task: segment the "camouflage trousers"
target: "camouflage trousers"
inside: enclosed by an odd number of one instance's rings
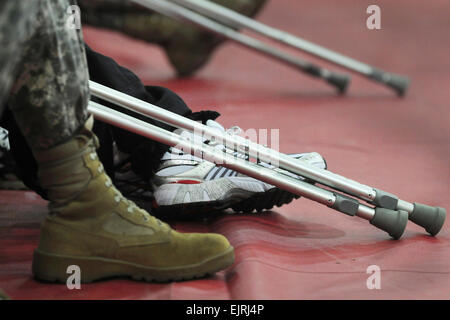
[[[70,6],[75,3],[65,0],[12,0],[14,1],[0,1],[0,113],[4,104],[9,106],[23,135],[32,150],[45,150],[69,140],[83,125],[88,117],[87,108],[89,97],[89,79],[83,39],[81,30],[68,22],[71,17]]]

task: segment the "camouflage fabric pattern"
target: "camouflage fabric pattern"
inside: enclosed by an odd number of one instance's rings
[[[26,40],[32,34],[36,22],[33,18],[37,10],[37,1],[0,1],[0,89],[0,116],[5,102],[8,97],[11,86],[14,82],[18,64],[21,58],[20,52],[23,45]]]
[[[45,150],[67,141],[82,127],[88,117],[87,110],[87,105],[89,98],[89,78],[82,34],[80,29],[68,27],[68,20],[71,16],[68,12],[69,6],[75,3],[67,0],[22,0],[20,1],[7,1],[11,5],[2,8],[1,21],[6,20],[13,24],[14,30],[26,27],[26,31],[18,30],[24,35],[24,39],[17,39],[15,32],[6,33],[7,27],[1,26],[0,31],[2,40],[9,48],[2,54],[1,65],[2,74],[5,68],[4,64],[15,63],[15,73],[9,74],[14,77],[8,103],[21,130],[32,150]],[[8,83],[11,79],[2,79],[1,87]],[[25,4],[37,3],[32,6],[32,13]],[[20,22],[24,18],[31,22],[27,24]],[[19,53],[20,57],[18,62],[14,56]]]

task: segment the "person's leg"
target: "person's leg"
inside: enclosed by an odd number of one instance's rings
[[[14,85],[9,102],[15,118],[38,163],[40,181],[48,196],[50,213],[43,222],[39,245],[34,254],[33,274],[40,279],[66,282],[68,265],[78,265],[82,271],[82,281],[86,282],[112,276],[128,276],[138,279],[155,280],[189,279],[218,271],[230,265],[234,259],[233,249],[224,237],[216,234],[182,234],[173,230],[166,224],[154,218],[121,195],[104,171],[96,152],[98,140],[92,131],[93,118],[86,119],[88,115],[86,109],[89,97],[88,78],[81,31],[66,28],[66,11],[69,5],[67,0],[48,0],[39,2],[40,7],[37,17],[39,24],[34,37],[27,42],[25,59],[21,64],[22,70]]]
[[[22,57],[21,48],[26,41],[32,36],[35,24],[34,17],[36,13],[37,5],[37,1],[1,1],[0,4],[0,89],[0,118],[11,87],[16,77],[17,71],[17,67]]]
[[[69,17],[66,12],[70,3],[66,0],[56,1],[39,1],[40,8],[35,17],[37,24],[34,34],[24,47],[24,56],[19,75],[12,89],[9,104],[17,123],[33,152],[45,150],[69,140],[84,124],[88,118],[87,105],[89,99],[88,72],[81,30],[71,29],[65,25]]]

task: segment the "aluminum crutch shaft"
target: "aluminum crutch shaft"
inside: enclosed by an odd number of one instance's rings
[[[196,142],[133,117],[91,101],[88,108],[95,118],[121,128],[184,151],[188,150],[192,154],[214,163],[240,172],[254,178],[276,186],[298,195],[320,203],[350,216],[358,216],[369,221],[373,225],[387,232],[395,239],[400,238],[405,229],[408,218],[407,212],[397,211],[381,208],[372,208],[361,204],[356,200],[337,193],[325,190],[300,180],[295,179],[231,155],[205,144]]]
[[[350,78],[347,75],[338,73],[322,68],[293,56],[268,45],[258,40],[238,32],[231,28],[220,24],[197,13],[176,4],[163,0],[132,0],[136,3],[155,11],[173,18],[178,19],[192,23],[200,27],[208,30],[218,35],[229,39],[239,44],[276,59],[280,61],[312,76],[324,79],[327,82],[337,88],[340,93],[345,92]]]
[[[273,164],[279,164],[279,167],[351,195],[366,201],[380,208],[391,210],[407,211],[410,220],[423,227],[432,235],[436,235],[444,224],[446,216],[446,210],[439,207],[433,207],[417,203],[413,204],[400,199],[396,196],[384,191],[367,186],[328,171],[320,169],[299,160],[294,159],[275,150],[267,148],[240,137],[219,132],[209,127],[125,94],[94,82],[90,81],[90,88],[93,95],[120,106],[147,116],[175,127],[189,130],[200,136],[207,138],[217,138],[228,148],[247,153],[252,157]]]
[[[323,47],[281,30],[269,26],[247,17],[227,8],[206,0],[168,0],[182,6],[188,8],[233,28],[246,28],[260,34],[284,44],[320,58],[324,60],[362,75],[370,79],[381,83],[393,89],[401,96],[406,92],[410,81],[407,77],[390,73],[379,69]]]
[[[216,138],[222,141],[228,147],[238,146],[237,151],[244,152],[243,150],[248,150],[249,155],[253,157],[258,156],[262,161],[274,164],[278,164],[282,168],[320,183],[347,193],[368,201],[375,201],[375,205],[380,206],[379,200],[386,202],[386,197],[380,197],[381,191],[377,193],[374,189],[326,170],[322,170],[303,162],[293,159],[274,150],[262,146],[237,136],[224,135],[211,128],[143,101],[97,83],[90,81],[90,88],[93,95],[133,111],[137,112],[178,128],[183,128],[192,131],[206,138]]]

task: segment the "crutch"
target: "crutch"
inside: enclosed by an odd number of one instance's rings
[[[255,32],[286,45],[310,54],[364,76],[374,81],[379,82],[395,90],[399,96],[403,96],[408,88],[410,80],[407,77],[387,72],[349,57],[343,55],[281,30],[271,27],[240,14],[234,11],[209,1],[203,0],[167,0],[181,6],[202,14],[202,15],[232,28],[248,29]],[[149,0],[140,0],[139,3],[149,2]],[[185,20],[190,19],[185,16]]]
[[[288,65],[292,66],[307,74],[324,80],[335,87],[339,93],[344,93],[350,80],[348,75],[331,71],[300,59],[294,56],[270,46],[258,40],[238,32],[230,27],[225,26],[199,14],[176,4],[165,0],[132,0],[136,3],[167,16],[189,22],[208,30],[222,37],[226,38],[246,47],[256,51],[262,53]]]
[[[370,221],[370,223],[387,232],[394,238],[399,238],[403,232],[408,219],[423,227],[432,235],[436,235],[440,230],[445,222],[446,210],[439,207],[433,207],[417,203],[409,203],[389,193],[363,185],[328,171],[316,168],[301,161],[237,136],[220,133],[211,128],[120,92],[91,81],[90,88],[93,95],[119,106],[147,116],[175,127],[185,129],[207,138],[219,139],[229,148],[266,162],[279,164],[281,168],[329,187],[335,190],[327,190],[252,163],[222,154],[212,150],[206,145],[189,141],[182,137],[176,137],[170,132],[163,136],[159,128],[139,121],[132,117],[125,117],[112,110],[94,104],[90,104],[90,110],[95,116],[104,121],[169,145],[186,148],[192,153],[202,154],[206,160],[225,166],[298,195],[302,196],[326,205],[336,210],[351,216],[358,216]],[[355,197],[363,200],[374,207],[360,203]],[[356,192],[366,192],[365,196]],[[120,117],[127,120],[119,121]]]

